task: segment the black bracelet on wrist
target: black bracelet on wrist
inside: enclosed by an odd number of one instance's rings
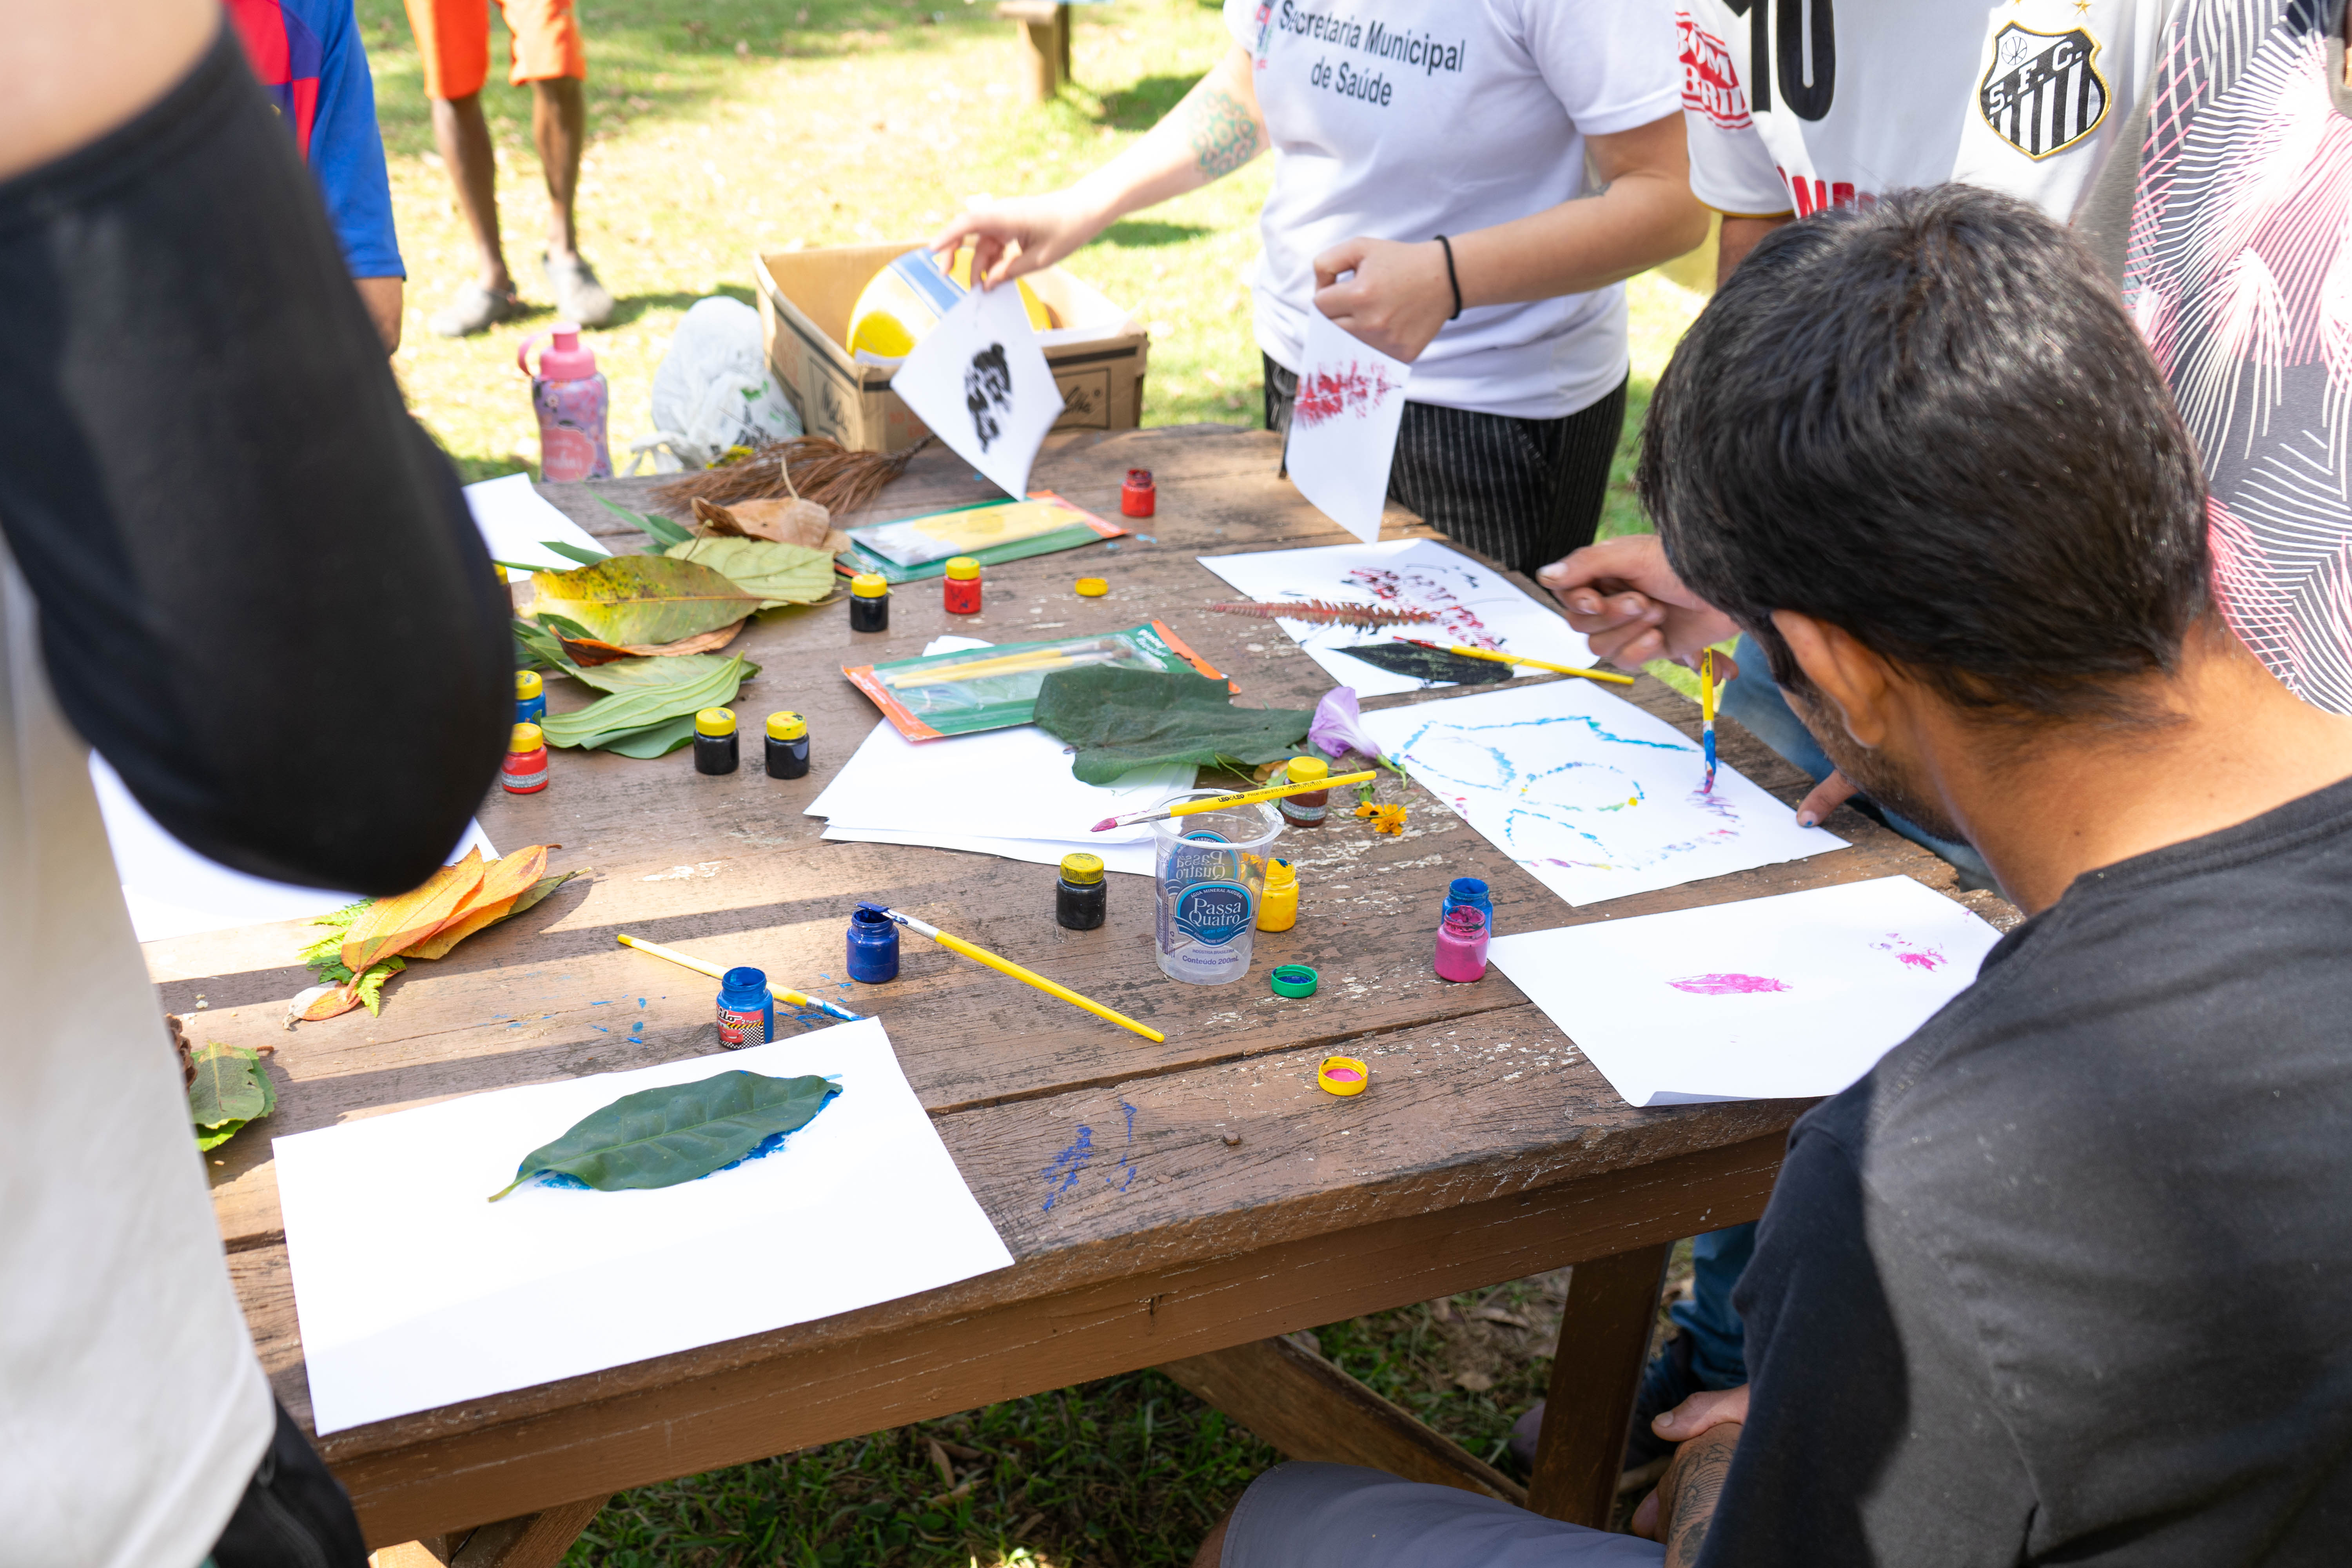
[[[1454,310],[1448,321],[1458,319],[1462,313],[1463,302],[1454,255],[1448,237],[1439,235],[1434,237],[1444,249],[1448,278],[1454,299]]]

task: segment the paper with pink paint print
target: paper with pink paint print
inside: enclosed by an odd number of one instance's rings
[[[1307,500],[1367,544],[1378,540],[1411,366],[1368,345],[1330,321],[1319,310],[1310,309],[1285,459],[1288,474]]]
[[[1971,983],[1999,932],[1962,906],[1907,878],[1893,877],[1686,910],[1496,937],[1488,957],[1559,1026],[1628,1102],[1638,1107],[1741,1099],[1811,1098],[1844,1089]]]

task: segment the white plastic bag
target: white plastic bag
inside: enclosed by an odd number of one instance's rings
[[[654,433],[632,444],[631,473],[638,472],[649,454],[656,473],[706,468],[733,447],[751,448],[803,434],[802,419],[768,371],[757,311],[734,299],[719,296],[698,300],[683,317],[653,381],[650,400]]]

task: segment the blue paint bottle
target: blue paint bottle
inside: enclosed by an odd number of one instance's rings
[[[1491,934],[1494,929],[1495,914],[1487,884],[1480,879],[1464,877],[1453,879],[1441,905],[1440,921],[1441,927],[1456,908],[1466,907],[1479,910],[1484,917],[1485,930]]]
[[[899,966],[898,927],[876,906],[862,903],[853,915],[847,929],[846,963],[851,980],[862,984],[883,984],[897,978]]]
[[[516,710],[515,722],[539,724],[547,713],[542,678],[536,670],[518,670],[515,675]]]
[[[765,1044],[774,1037],[774,1002],[762,970],[742,965],[727,970],[721,977],[721,988],[717,998],[717,1025],[721,1044],[730,1049]]]

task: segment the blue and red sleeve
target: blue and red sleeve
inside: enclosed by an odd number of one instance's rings
[[[226,0],[249,63],[309,164],[320,191],[352,277],[405,277],[394,230],[383,151],[375,114],[372,78],[350,0]]]

